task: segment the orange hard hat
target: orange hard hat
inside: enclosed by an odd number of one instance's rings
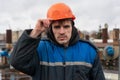
[[[48,9],[47,16],[47,18],[50,20],[56,20],[63,19],[70,18],[74,20],[75,18],[75,17],[72,12],[70,8],[70,7],[63,3],[57,3],[53,5]]]

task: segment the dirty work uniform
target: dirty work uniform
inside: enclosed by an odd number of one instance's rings
[[[22,35],[19,40],[17,44],[17,46],[15,46],[13,51],[11,55],[10,61],[12,66],[16,69],[22,72],[31,76],[32,76],[33,80],[105,80],[104,76],[100,62],[97,52],[96,48],[90,43],[79,39],[78,35],[75,35],[71,41],[68,47],[63,47],[63,46],[58,44],[52,39],[42,39],[38,38],[34,39],[30,37],[29,38],[30,30],[26,30]],[[73,32],[74,34],[78,34]],[[48,36],[50,36],[49,34]]]

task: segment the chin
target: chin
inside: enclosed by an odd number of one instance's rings
[[[62,45],[67,44],[69,42],[67,41],[59,41],[58,43]]]

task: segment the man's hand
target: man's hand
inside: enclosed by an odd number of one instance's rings
[[[31,37],[33,38],[37,38],[38,35],[43,32],[48,28],[50,23],[48,19],[40,19],[39,21],[38,19],[36,26],[35,27],[30,34]]]

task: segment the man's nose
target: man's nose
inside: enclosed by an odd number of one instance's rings
[[[60,27],[60,29],[59,33],[61,34],[65,33],[65,29],[62,27]]]

